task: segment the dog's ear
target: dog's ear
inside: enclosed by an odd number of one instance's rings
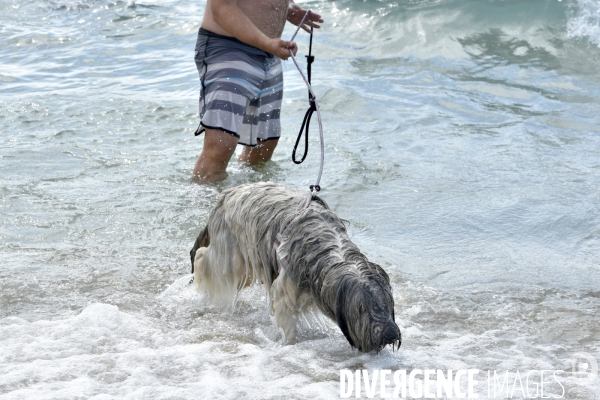
[[[210,239],[208,233],[208,226],[206,226],[200,233],[197,238],[190,252],[191,262],[192,267],[191,269],[191,273],[194,273],[194,265],[195,255],[197,251],[200,247],[206,247],[210,244]]]
[[[336,322],[339,327],[351,346],[356,347],[349,333],[346,317],[344,309],[346,296],[348,295],[347,291],[346,282],[342,282],[342,284],[338,292],[336,299],[336,309],[335,313],[336,317]]]

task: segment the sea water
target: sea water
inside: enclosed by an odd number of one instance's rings
[[[283,134],[272,161],[255,169],[231,160],[226,181],[203,187],[190,181],[204,138],[195,136],[199,82],[192,54],[206,1],[0,0],[0,399],[58,399],[339,398],[341,370],[394,371],[479,369],[479,398],[488,398],[487,371],[508,374],[510,398],[533,397],[540,370],[558,371],[559,385],[550,377],[543,396],[588,400],[600,398],[600,378],[586,380],[572,368],[592,375],[593,359],[600,360],[600,8],[598,0],[515,0],[305,1],[300,4],[321,14],[326,21],[314,37],[313,85],[322,111],[325,151],[321,196],[347,222],[352,239],[368,257],[389,272],[403,341],[400,351],[363,354],[351,348],[334,323],[316,323],[299,344],[286,346],[267,309],[263,290],[257,286],[241,293],[234,308],[218,309],[186,285],[190,278],[189,252],[221,190],[243,183],[270,180],[305,191],[315,180],[320,160],[317,121],[311,125],[309,156],[301,166],[293,165],[290,155],[308,102],[306,88],[292,61],[284,62],[285,91],[282,115]],[[308,34],[297,35],[301,65],[308,50]],[[535,370],[525,394],[515,377]],[[288,25],[283,38],[292,37],[293,27]]]

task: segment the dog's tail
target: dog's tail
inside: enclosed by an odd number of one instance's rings
[[[197,238],[190,252],[192,268],[191,269],[191,273],[194,273],[194,263],[195,257],[197,250],[201,247],[206,247],[208,246],[210,242],[210,238],[208,232],[208,226],[206,226],[200,233]]]

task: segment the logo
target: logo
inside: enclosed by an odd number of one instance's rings
[[[565,399],[566,389],[562,382],[584,386],[592,384],[598,375],[598,362],[590,353],[578,352],[571,359],[572,369],[569,380],[569,370],[492,370],[482,371],[478,369],[450,370],[416,369],[412,370],[340,370],[340,398],[360,398],[364,395],[368,398],[449,398],[524,398],[528,399],[543,398]]]
[[[578,352],[573,356],[572,363],[572,376],[576,383],[580,385],[587,385],[592,383],[598,374],[598,365],[597,361],[591,354],[583,352]]]

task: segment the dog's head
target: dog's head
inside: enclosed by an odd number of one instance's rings
[[[376,264],[367,262],[367,266],[359,266],[361,272],[358,276],[352,273],[341,275],[335,303],[335,319],[351,346],[355,347],[362,352],[379,351],[387,345],[399,348],[401,344],[401,333],[395,322],[394,311],[394,303],[389,278],[385,271]]]

